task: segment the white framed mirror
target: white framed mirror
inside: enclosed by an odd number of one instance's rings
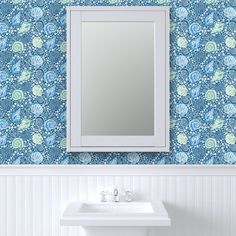
[[[67,151],[72,152],[103,152],[142,151],[146,152],[169,151],[169,7],[67,7],[67,131]]]

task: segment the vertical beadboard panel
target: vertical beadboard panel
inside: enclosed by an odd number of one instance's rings
[[[33,209],[32,213],[33,223],[32,227],[33,229],[33,235],[37,236],[41,236],[42,234],[42,213],[42,177],[38,176],[36,176],[32,178],[32,201]]]
[[[78,227],[60,227],[60,218],[61,210],[65,205],[67,201],[78,199],[82,201],[90,201],[99,199],[99,193],[103,190],[112,191],[115,186],[119,188],[121,199],[123,199],[125,190],[130,190],[134,192],[134,198],[137,200],[150,200],[155,201],[162,200],[166,207],[172,220],[172,227],[167,227],[153,228],[150,233],[150,236],[162,235],[163,236],[223,236],[234,236],[236,231],[236,176],[192,175],[133,175],[131,173],[128,175],[65,175],[45,176],[41,175],[37,176],[0,176],[0,236],[84,236],[82,230]]]
[[[25,183],[24,188],[25,192],[24,207],[25,205],[24,211],[25,219],[24,223],[25,235],[28,236],[32,235],[33,234],[32,229],[32,224],[33,226],[32,219],[33,208],[32,199],[32,186],[31,181],[32,183],[32,177],[28,176],[24,177],[25,181],[23,182]],[[8,210],[9,212],[9,209]],[[13,224],[12,225],[13,227]]]
[[[42,185],[42,223],[42,236],[52,235],[51,234],[51,177],[49,176],[43,176],[41,177]]]
[[[7,236],[15,236],[16,234],[16,216],[15,212],[16,206],[16,200],[15,200],[17,196],[16,193],[16,184],[15,177],[13,176],[8,176],[7,179],[6,198],[6,204],[7,212],[6,210],[7,228]],[[13,226],[14,224],[14,228]]]
[[[7,226],[7,221],[6,217],[7,213],[7,204],[6,206],[7,198],[7,193],[6,195],[7,189],[7,180],[6,182],[7,177],[3,176],[0,176],[0,235],[7,235],[7,230],[6,232]]]
[[[18,236],[25,235],[25,229],[24,231],[25,221],[25,211],[24,213],[25,205],[25,200],[24,202],[25,196],[25,190],[24,177],[22,176],[18,176],[15,178],[16,186],[16,195],[15,199],[16,205],[15,213],[16,217],[16,235]]]
[[[139,190],[141,197],[140,195],[141,199],[142,199],[146,201],[150,200],[150,195],[151,197],[150,190],[150,180],[151,180],[150,176],[141,176],[140,179],[140,190]]]
[[[133,193],[132,178],[131,176],[124,176],[123,179],[124,190],[127,191],[132,191]]]
[[[181,209],[186,209],[187,205],[187,194],[186,196],[187,189],[187,184],[185,180],[186,178],[182,176],[178,176],[177,178],[176,176],[176,207],[179,207]],[[179,227],[182,229],[183,235],[187,235],[186,226],[185,218],[181,218],[180,216]]]
[[[88,197],[88,180],[87,176],[80,176],[79,179],[78,183],[79,189],[79,200],[82,201],[87,201]]]
[[[101,196],[101,192],[104,191],[106,191],[105,186],[105,177],[103,176],[98,176],[96,177],[97,195],[97,199],[100,200]]]
[[[58,204],[60,200],[60,195],[61,189],[60,191],[61,183],[61,177],[55,176],[52,179],[52,227],[52,236],[56,236],[60,235],[60,228],[58,224],[60,220],[61,209],[60,208],[60,204]]]
[[[230,186],[231,192],[231,199],[230,208],[231,210],[229,214],[230,220],[229,218],[230,224],[230,235],[233,236],[235,234],[236,230],[236,223],[235,225],[236,219],[236,179],[235,177],[231,177],[231,188]]]
[[[141,180],[140,182],[141,177],[139,176],[133,176],[132,179],[133,189],[134,199],[139,200],[143,199],[142,198],[142,194],[140,190]]]
[[[87,181],[88,185],[87,192],[88,192],[87,197],[88,195],[87,200],[90,201],[96,201],[98,197],[97,188],[97,181],[96,176],[88,176],[88,180]]]
[[[60,195],[60,209],[64,209],[67,201],[70,199],[70,200],[74,200],[69,198],[70,195],[74,195],[73,189],[75,192],[77,188],[76,189],[77,185],[75,181],[74,183],[74,179],[71,179],[74,177],[68,177],[62,176],[61,179],[60,184],[61,182]],[[69,235],[69,231],[68,227],[61,227],[61,235]],[[72,185],[73,183],[73,187]]]
[[[230,176],[228,176],[223,178],[223,186],[225,187],[222,199],[223,210],[222,215],[223,220],[224,224],[224,228],[226,228],[226,235],[230,235],[230,223],[231,219],[230,216],[228,221],[228,213],[231,217],[231,213],[229,211],[229,214],[227,209],[230,209],[231,199],[231,190],[230,188],[231,184],[231,180]]]

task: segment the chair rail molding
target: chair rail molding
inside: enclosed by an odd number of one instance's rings
[[[232,165],[0,165],[0,176],[66,176],[84,176],[98,176],[96,175],[103,176],[101,175],[110,176],[129,176],[133,175],[138,176],[190,176],[236,176],[236,166]]]

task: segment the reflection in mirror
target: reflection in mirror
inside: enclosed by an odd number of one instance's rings
[[[82,22],[82,119],[82,135],[86,136],[95,135],[99,135],[103,136],[108,135],[154,135],[154,36],[154,23],[150,22]]]

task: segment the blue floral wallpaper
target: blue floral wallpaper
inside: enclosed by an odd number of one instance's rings
[[[0,164],[236,164],[236,0],[89,0],[0,0]],[[146,6],[167,5],[171,7],[171,106],[171,149],[170,153],[66,153],[66,108],[65,104],[66,96],[66,30],[65,9],[66,5],[97,6],[113,5],[124,6],[139,5]]]

